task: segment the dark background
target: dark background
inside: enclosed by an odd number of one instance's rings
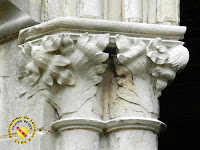
[[[160,102],[161,113],[160,120],[167,124],[168,128],[167,130],[159,135],[159,150],[199,150],[200,138],[200,96],[199,98],[200,92],[200,0],[181,0],[181,14],[180,12],[181,20],[181,26],[187,26],[187,31],[184,38],[185,46],[189,49],[190,53],[190,60],[188,64],[184,70],[178,75],[174,82],[163,91],[162,96],[159,98]]]

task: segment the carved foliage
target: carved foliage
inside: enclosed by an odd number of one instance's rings
[[[184,68],[188,62],[189,58],[189,53],[187,49],[183,46],[178,46],[171,48],[169,48],[165,47],[161,39],[159,38],[155,38],[157,39],[151,40],[149,45],[147,49],[147,55],[154,64],[151,71],[152,76],[156,78],[156,84],[155,86],[158,92],[159,97],[161,95],[161,91],[167,86],[167,81],[170,80],[174,79],[176,75],[176,72]]]
[[[109,55],[103,52],[107,46],[109,42],[109,34],[104,34],[100,35],[92,36],[87,33],[85,33],[78,38],[77,42],[73,41],[69,34],[65,34],[47,35],[42,38],[39,42],[28,42],[20,46],[18,68],[18,77],[24,79],[28,79],[25,84],[31,85],[33,91],[34,87],[39,87],[36,85],[42,85],[40,89],[36,88],[36,91],[30,93],[37,93],[38,90],[42,90],[47,89],[47,86],[52,86],[55,80],[58,84],[63,85],[67,85],[71,86],[69,90],[65,91],[67,95],[74,95],[68,99],[73,100],[73,103],[76,108],[70,108],[72,112],[78,110],[81,105],[96,94],[98,88],[96,85],[101,82],[102,78],[100,74],[104,72],[106,68],[106,65],[102,63],[108,59]],[[27,88],[22,90],[19,95],[21,95],[27,92]],[[45,96],[49,99],[53,99],[49,96],[49,94]],[[44,82],[39,82],[42,80]],[[56,109],[61,109],[57,107]]]
[[[116,38],[116,44],[119,51],[118,56],[117,54],[118,61],[129,69],[133,75],[140,75],[145,73],[150,72],[151,74],[155,79],[155,87],[157,91],[159,96],[160,96],[161,91],[167,86],[167,81],[170,80],[174,79],[176,75],[176,72],[180,70],[185,67],[189,59],[189,53],[187,49],[185,47],[181,46],[177,46],[172,48],[168,48],[166,46],[165,47],[161,38],[157,38],[153,40],[150,41],[149,45],[146,45],[141,39],[137,39],[119,35]],[[150,61],[148,61],[147,57],[148,57]]]
[[[53,80],[55,79],[59,85],[74,85],[75,83],[74,76],[70,68],[74,68],[75,71],[80,70],[81,66],[88,62],[92,60],[96,64],[100,64],[108,59],[108,55],[102,51],[106,48],[109,41],[109,36],[108,34],[97,36],[91,38],[87,33],[82,35],[81,35],[77,42],[77,45],[74,44],[74,42],[69,35],[65,34],[47,35],[42,38],[39,45],[34,44],[30,42],[20,46],[21,49],[19,53],[18,72],[18,76],[21,78],[28,76],[30,84],[33,85],[37,82],[40,77],[42,76],[43,81],[47,84],[51,86],[53,85]],[[98,75],[101,72],[98,66],[95,71]],[[74,58],[70,56],[75,53]],[[92,69],[94,72],[94,68],[89,68]]]
[[[34,45],[31,43],[26,43],[22,46],[21,47],[20,45],[21,49],[19,53],[18,73],[19,77],[23,77],[28,76],[29,82],[32,85],[36,84],[36,83],[41,76],[43,81],[43,82],[50,86],[54,85],[53,84],[53,80],[55,79],[59,85],[72,85],[75,83],[73,75],[71,71],[69,70],[70,62],[65,56],[68,55],[74,51],[74,44],[73,42],[68,35],[65,35],[61,34],[59,35],[55,35],[51,36],[47,35],[43,37],[40,45]]]
[[[139,39],[135,39],[120,35],[117,35],[116,38],[116,43],[118,50],[119,48],[119,54],[118,52],[117,57],[120,63],[124,65],[135,75],[137,75],[146,72],[147,69],[145,68],[147,67],[146,63],[147,63],[145,55],[146,53],[146,47],[145,43],[141,40]]]
[[[116,101],[125,107],[124,108],[123,110],[119,110],[120,114],[124,110],[123,114],[142,117],[146,116],[151,116],[153,109],[151,104],[151,100],[145,97],[144,96],[143,92],[141,92],[141,86],[136,80],[139,78],[144,78],[141,80],[145,80],[148,70],[148,65],[147,64],[148,60],[146,56],[146,44],[140,39],[136,38],[132,38],[120,35],[116,35],[116,44],[119,51],[117,55],[117,59],[119,64],[116,63],[116,81],[118,85],[117,92],[117,96]],[[145,92],[146,88],[148,91],[148,85],[146,82],[145,84],[141,83],[141,84],[147,86],[142,88]]]
[[[106,64],[102,64],[109,58],[109,54],[103,52],[109,43],[109,34],[107,34],[97,35],[93,37],[91,36],[87,33],[85,33],[78,38],[76,45],[76,49],[74,53],[71,58],[72,66],[74,73],[76,77],[77,83],[75,87],[71,89],[69,94],[75,95],[77,95],[70,98],[73,102],[74,108],[71,108],[64,112],[73,112],[78,111],[78,110],[85,102],[91,98],[96,95],[98,87],[96,85],[101,82],[103,78],[100,74],[102,74],[106,69]]]

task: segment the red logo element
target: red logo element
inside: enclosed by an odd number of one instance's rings
[[[21,127],[17,127],[17,129],[24,137],[28,136],[19,128]]]

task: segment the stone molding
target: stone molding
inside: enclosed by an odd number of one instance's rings
[[[49,21],[56,18],[63,17],[73,17],[78,20],[81,18],[94,18],[97,22],[105,20],[116,20],[121,21],[128,25],[128,30],[130,28],[139,29],[137,25],[132,26],[132,22],[148,23],[146,27],[144,26],[140,31],[143,31],[149,28],[153,29],[153,32],[149,32],[149,34],[156,33],[157,29],[155,31],[155,26],[150,24],[159,24],[178,25],[180,18],[179,16],[180,12],[179,8],[180,0],[116,0],[93,0],[92,2],[88,0],[77,0],[79,1],[71,0],[51,0],[53,1],[45,0],[40,0],[36,1],[28,0],[1,0],[0,11],[1,15],[0,17],[1,21],[0,30],[0,39],[4,38],[18,32],[21,29],[43,22]],[[135,30],[134,36],[139,36],[144,32],[136,32],[138,30]],[[127,29],[120,25],[120,29],[126,29],[125,33]],[[172,37],[168,36],[165,38],[174,38],[172,34]],[[156,37],[161,37],[161,35],[157,35]],[[178,34],[175,38],[179,38]],[[115,22],[111,27],[115,25]],[[119,24],[114,28],[117,28]],[[175,33],[178,30],[174,30]],[[167,35],[168,32],[164,33]]]
[[[115,43],[115,38],[116,34],[124,35],[132,37],[137,37],[146,39],[147,38],[155,38],[159,37],[169,43],[174,43],[174,39],[177,43],[179,41],[178,40],[182,39],[186,31],[186,27],[182,26],[159,25],[153,24],[138,23],[113,21],[105,20],[88,19],[80,18],[61,17],[56,19],[55,19],[35,26],[20,30],[20,34],[18,40],[19,40],[19,44],[22,44],[28,41],[36,40],[37,39],[43,37],[43,36],[49,34],[47,35],[54,34],[60,32],[66,32],[66,33],[70,32],[73,38],[76,39],[82,34],[86,32],[88,32],[91,34],[98,34],[109,33],[111,36],[111,43]]]
[[[70,119],[62,119],[57,121],[52,124],[52,128],[57,131],[60,132],[65,131],[63,130],[78,129],[84,129],[93,130],[99,132],[103,132],[105,124],[103,121],[95,119],[91,119],[87,118],[86,119],[82,118],[72,118]]]
[[[113,132],[121,130],[128,130],[132,129],[137,130],[146,130],[151,131],[157,134],[164,131],[165,130],[167,126],[162,122],[158,120],[149,118],[135,117],[137,118],[132,117],[130,118],[119,118],[107,121],[106,124],[107,132]]]
[[[60,132],[59,133],[65,130],[81,129],[85,129],[92,130],[102,133],[104,132],[107,133],[113,132],[121,130],[132,130],[130,129],[138,130],[138,129],[142,130],[146,130],[151,131],[157,134],[164,131],[165,130],[167,126],[163,123],[162,122],[155,119],[138,117],[133,117],[131,118],[121,118],[113,119],[108,121],[104,121],[95,119],[85,118],[80,118],[62,119],[57,121],[52,124],[52,128],[56,131]]]

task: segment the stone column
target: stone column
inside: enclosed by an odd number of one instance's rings
[[[186,27],[177,26],[179,21],[179,0],[76,0],[64,0],[38,1],[34,6],[38,12],[27,14],[28,10],[32,10],[32,1],[21,6],[19,2],[16,3],[4,0],[0,3],[9,4],[9,7],[15,9],[18,14],[8,15],[3,10],[3,24],[0,24],[0,30],[4,34],[0,35],[3,45],[0,52],[2,57],[1,62],[3,66],[0,70],[1,75],[3,78],[1,84],[10,83],[15,83],[19,88],[14,87],[8,84],[6,88],[2,91],[2,99],[6,99],[7,93],[12,93],[9,103],[2,103],[6,106],[3,111],[4,115],[6,108],[12,109],[14,104],[16,108],[11,116],[17,112],[20,116],[28,112],[33,117],[37,127],[36,140],[33,139],[33,149],[36,144],[42,150],[47,148],[41,144],[48,143],[48,150],[133,150],[158,150],[157,134],[165,130],[166,125],[158,120],[159,116],[159,103],[158,98],[161,94],[162,90],[166,87],[169,80],[173,80],[177,72],[185,67],[189,58],[188,50],[184,47],[184,43],[180,41],[183,37],[186,31]],[[10,30],[4,26],[16,15],[17,21],[15,27],[10,23],[14,27]],[[12,72],[5,69],[10,59],[12,60],[9,66],[16,72]],[[21,18],[26,18],[20,27]],[[30,17],[35,14],[37,14],[35,19]],[[22,29],[19,33],[17,44],[17,32]],[[41,139],[46,142],[38,144]],[[14,42],[8,41],[14,38]],[[4,139],[6,136],[0,134]],[[13,37],[9,35],[15,33]],[[8,56],[4,60],[4,55]],[[1,125],[0,130],[4,130]],[[28,26],[32,26],[27,28],[21,29]],[[28,108],[22,110],[25,106]],[[50,138],[51,142],[47,142]]]
[[[19,37],[20,46],[19,57],[19,77],[23,79],[29,84],[30,88],[40,90],[40,88],[45,91],[41,96],[54,107],[58,114],[59,119],[52,124],[52,128],[58,133],[59,138],[57,142],[58,145],[57,150],[63,150],[67,148],[71,150],[83,149],[86,150],[121,150],[125,149],[129,150],[133,149],[142,150],[146,149],[151,150],[157,149],[157,134],[165,129],[166,125],[158,120],[159,116],[159,103],[158,98],[161,94],[161,92],[167,85],[167,81],[175,78],[176,72],[185,67],[189,58],[188,50],[184,47],[182,42],[175,40],[181,37],[185,31],[185,27],[166,26],[160,25],[136,24],[132,23],[126,24],[122,22],[72,18],[60,18],[22,30]],[[146,36],[152,34],[151,38]],[[133,36],[137,34],[137,39]],[[163,38],[157,38],[158,35]],[[89,31],[83,33],[82,31]]]
[[[146,43],[141,39],[126,37],[128,36],[116,35],[116,42],[118,53],[115,61],[115,73],[111,88],[112,97],[110,97],[109,108],[110,106],[110,118],[116,118],[108,123],[112,128],[108,128],[110,145],[112,150],[131,150],[133,149],[142,150],[146,149],[151,150],[157,149],[157,134],[165,128],[165,125],[161,122],[157,120],[159,116],[159,105],[158,98],[161,94],[161,92],[167,85],[167,80],[172,80],[175,76],[176,72],[186,65],[189,57],[187,49],[182,46],[177,46],[168,48],[164,45],[163,41],[159,38],[154,39]]]

